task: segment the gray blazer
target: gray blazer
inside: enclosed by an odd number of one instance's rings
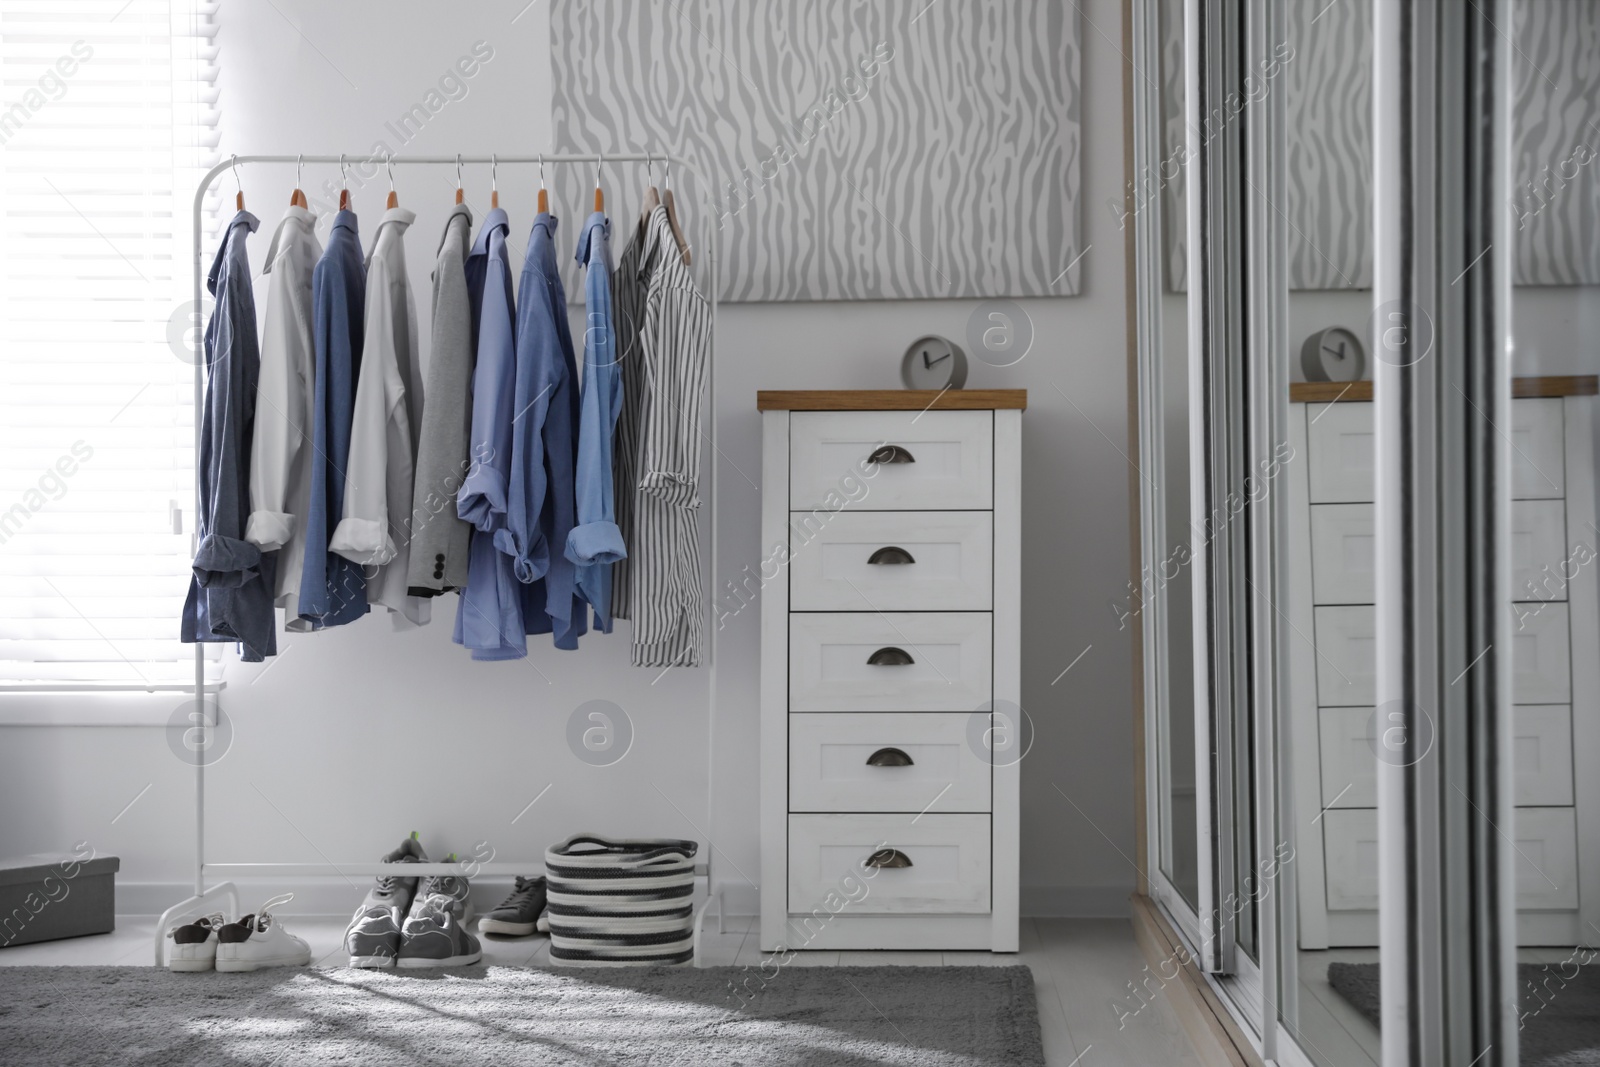
[[[418,450],[411,524],[412,540],[407,579],[409,596],[434,596],[467,585],[471,525],[457,517],[456,495],[468,473],[472,382],[475,358],[472,313],[465,267],[473,216],[465,204],[455,206],[447,220],[433,276],[432,352],[427,376]]]

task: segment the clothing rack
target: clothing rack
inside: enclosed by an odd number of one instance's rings
[[[320,875],[375,876],[394,873],[394,866],[372,861],[352,863],[207,863],[205,857],[205,754],[215,720],[204,699],[208,691],[220,705],[219,686],[208,687],[205,678],[205,644],[195,643],[193,691],[201,711],[198,728],[205,743],[197,747],[195,763],[195,895],[165,910],[155,928],[154,949],[156,967],[162,964],[165,933],[175,919],[201,914],[219,902],[226,902],[234,918],[240,914],[238,891],[232,880],[221,880],[207,887],[207,874],[303,877]],[[581,165],[601,168],[608,163],[677,165],[702,183],[706,179],[691,165],[668,154],[596,154],[388,156],[381,160],[386,167],[488,165]],[[708,351],[708,400],[711,450],[710,551],[706,569],[706,610],[714,623],[715,574],[719,543],[717,508],[719,502],[716,333],[719,292],[715,244],[707,240],[705,250],[709,279],[710,333]],[[335,155],[234,155],[212,167],[199,181],[193,201],[193,307],[202,308],[205,269],[202,224],[204,200],[214,181],[225,173],[254,164],[346,164],[352,159],[364,164],[375,158],[368,151]],[[695,921],[695,964],[700,966],[700,934],[708,909],[715,898],[719,934],[724,928],[723,894],[713,881],[711,828],[715,805],[714,745],[718,692],[717,629],[711,625],[708,652],[707,801],[706,850],[694,873],[706,879],[707,899],[699,906]],[[543,867],[543,857],[529,863],[494,862],[479,864],[436,862],[405,865],[407,876],[461,875],[469,866],[473,877],[527,874]],[[203,508],[198,474],[205,382],[203,326],[195,332],[193,397],[195,415],[196,517]]]

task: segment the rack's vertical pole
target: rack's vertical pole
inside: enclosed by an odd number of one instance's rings
[[[708,836],[706,861],[708,897],[716,896],[718,933],[725,933],[723,898],[714,880],[712,837],[714,833],[716,782],[714,755],[715,724],[718,701],[718,629],[716,625],[716,576],[718,572],[720,483],[719,414],[717,406],[717,312],[720,299],[715,241],[712,237],[705,244],[709,273],[710,296],[709,395],[711,457],[711,505],[709,509],[711,518],[710,554],[706,607],[710,629],[709,655],[708,748],[707,828]]]
[[[202,297],[203,256],[201,219],[204,195],[213,177],[209,174],[202,179],[195,196],[192,221],[193,278],[192,293],[194,323],[193,411],[195,443],[195,508],[191,538],[196,537],[203,506],[200,470],[203,421],[203,381],[204,367]],[[206,747],[203,743],[195,749],[195,895],[204,895],[204,760]],[[194,707],[199,709],[198,725],[202,742],[209,740],[206,703],[204,645],[197,641],[194,648]]]

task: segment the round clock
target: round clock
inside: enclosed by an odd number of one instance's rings
[[[1336,326],[1313,332],[1302,345],[1301,358],[1302,369],[1307,382],[1335,381],[1340,382],[1361,380],[1365,372],[1365,358],[1364,345],[1355,333],[1347,328]]]
[[[949,339],[929,334],[913,342],[901,360],[901,378],[906,388],[916,390],[960,389],[964,386],[967,376],[967,362],[963,350]]]

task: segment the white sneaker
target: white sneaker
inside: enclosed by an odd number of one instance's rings
[[[240,972],[280,966],[307,966],[311,959],[310,947],[306,941],[287,932],[270,912],[273,907],[291,902],[295,894],[287,893],[271,899],[264,904],[258,914],[246,916],[238,922],[223,925],[218,932],[214,969],[225,972]]]
[[[218,931],[225,921],[223,914],[219,912],[198,919],[190,923],[175,925],[165,935],[174,941],[168,960],[169,970],[176,972],[196,972],[213,970],[218,942]]]

